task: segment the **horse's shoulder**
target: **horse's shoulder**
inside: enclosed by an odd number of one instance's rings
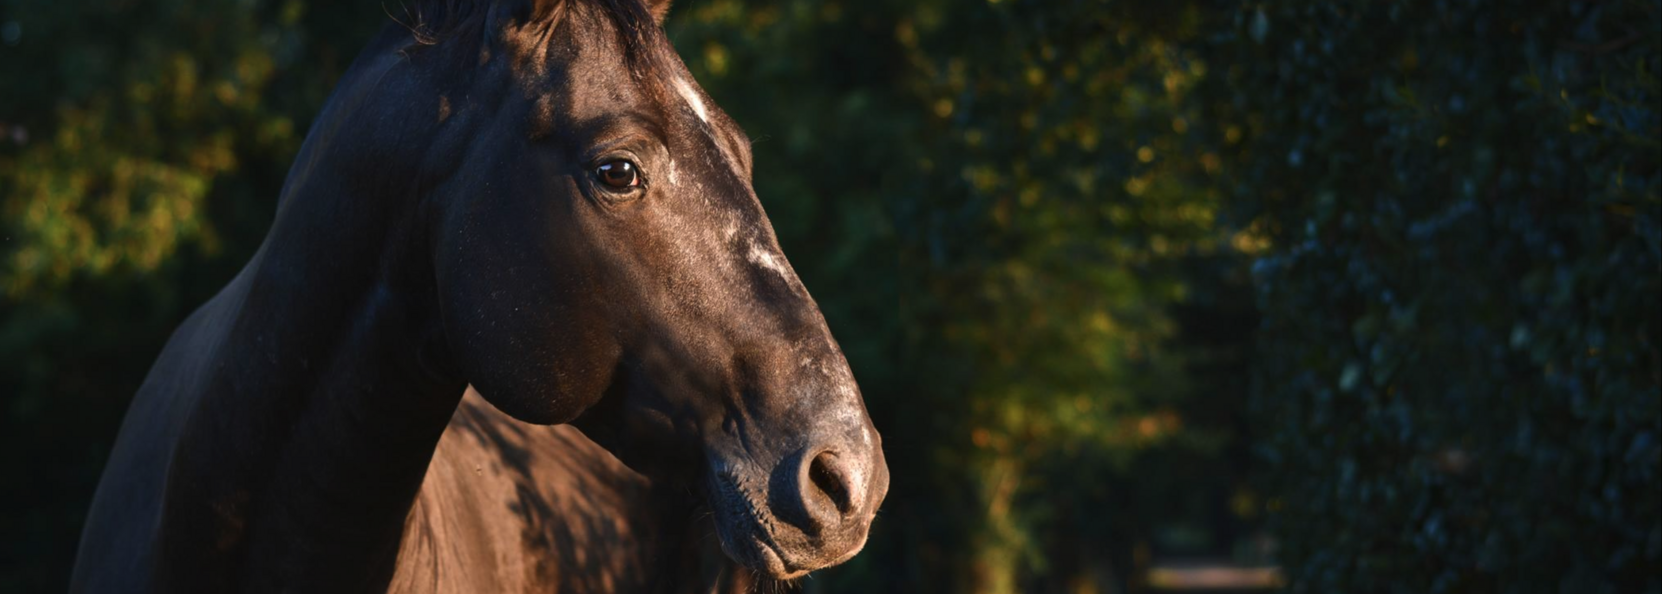
[[[663,560],[665,544],[655,537],[664,517],[651,483],[569,426],[541,426],[520,422],[495,409],[470,390],[441,438],[416,501],[407,520],[391,591],[527,591],[553,589],[564,592],[627,592],[648,590],[650,577],[659,573],[651,564]]]

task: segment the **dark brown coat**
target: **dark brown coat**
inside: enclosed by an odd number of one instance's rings
[[[390,592],[474,593],[564,592],[574,594],[745,591],[753,576],[721,554],[705,514],[685,490],[655,485],[569,426],[539,426],[517,421],[495,409],[470,388],[441,440],[407,523]]]

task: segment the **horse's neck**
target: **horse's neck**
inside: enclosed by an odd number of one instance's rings
[[[199,397],[180,436],[169,473],[161,551],[196,562],[162,564],[224,572],[227,588],[369,585],[390,571],[402,526],[438,440],[466,384],[446,370],[437,300],[417,206],[398,202],[399,188],[375,179],[362,160],[329,158],[329,141],[309,141],[288,183],[277,223],[248,268],[211,306],[228,309],[214,319],[230,320],[219,349],[204,376],[190,381]],[[380,140],[344,121],[319,124],[312,137],[364,143]],[[164,584],[182,578],[198,576],[161,576]]]

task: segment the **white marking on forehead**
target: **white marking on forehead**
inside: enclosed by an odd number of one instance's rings
[[[697,92],[686,79],[677,77],[675,80],[675,85],[678,91],[702,121],[709,124],[709,116],[707,107]]]
[[[769,250],[752,241],[747,258],[751,263],[773,272],[789,281],[790,275],[785,267],[781,264],[780,259]]]

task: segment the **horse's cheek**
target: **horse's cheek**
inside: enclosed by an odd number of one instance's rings
[[[542,292],[542,298],[521,300],[505,299],[459,290],[447,304],[446,329],[457,364],[465,379],[497,408],[521,421],[540,424],[567,423],[596,402],[610,382],[620,351],[612,333],[592,315],[582,315],[585,304],[561,299],[559,291]],[[522,279],[521,285],[538,285],[539,281]]]

